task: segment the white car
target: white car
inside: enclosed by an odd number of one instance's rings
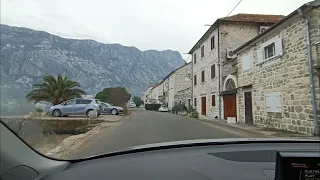
[[[160,112],[168,112],[168,107],[164,105],[163,105],[157,110]]]

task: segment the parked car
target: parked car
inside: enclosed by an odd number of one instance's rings
[[[97,111],[97,115],[99,116],[102,110],[101,101],[96,99],[72,99],[58,105],[52,106],[50,109],[49,113],[53,115],[55,117],[73,115],[85,115],[89,117],[89,113],[92,111]]]
[[[133,102],[131,102],[128,104],[128,108],[135,108],[136,106],[137,105]]]
[[[158,110],[160,112],[168,112],[168,107],[166,105],[162,105]]]
[[[114,106],[111,104],[105,102],[101,102],[102,108],[101,114],[109,114],[116,115],[121,114],[123,113],[123,109],[122,107]]]

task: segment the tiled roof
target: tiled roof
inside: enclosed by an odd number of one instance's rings
[[[275,15],[257,14],[247,14],[241,13],[236,15],[220,18],[218,19],[221,20],[232,21],[249,22],[259,22],[272,23],[276,23],[278,22],[286,16],[280,15]]]

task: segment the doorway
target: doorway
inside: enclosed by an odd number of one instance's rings
[[[207,116],[206,115],[206,97],[201,97],[201,115]]]
[[[224,112],[224,119],[227,119],[227,117],[237,117],[236,112],[236,94],[228,94],[230,95],[225,95],[223,96]]]
[[[252,106],[252,92],[250,91],[248,92],[244,92],[244,96],[245,108],[245,123],[251,125],[253,125],[253,121]]]

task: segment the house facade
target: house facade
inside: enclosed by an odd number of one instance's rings
[[[191,76],[191,63],[186,64],[168,74],[160,83],[152,88],[151,88],[149,92],[145,92],[145,94],[149,94],[150,99],[147,103],[156,104],[163,104],[167,105],[169,110],[171,110],[174,105],[181,102],[181,103],[185,103],[186,107],[191,100],[191,87],[192,83]]]
[[[192,57],[193,69],[192,67],[193,89],[193,106],[197,111],[201,118],[205,118],[209,119],[218,118],[236,117],[236,98],[234,89],[236,89],[237,85],[235,80],[236,78],[237,68],[235,63],[228,60],[234,58],[229,52],[237,47],[238,47],[259,34],[262,28],[262,27],[267,28],[279,21],[284,16],[271,15],[239,14],[232,16],[218,19],[199,40],[190,51],[189,53]]]
[[[320,119],[319,111],[320,103],[320,77],[319,73],[320,57],[320,1],[318,0],[302,6],[290,14],[277,24],[235,50],[237,57],[234,64],[237,64],[238,71],[236,80],[237,84],[237,90],[236,94],[237,98],[237,111],[238,121],[249,124],[310,134],[314,133],[314,123]],[[310,52],[311,66],[309,66],[307,38],[307,34],[309,34],[310,40]],[[314,116],[314,109],[318,109],[318,117]],[[312,96],[311,87],[314,87],[315,97]],[[310,69],[313,76],[312,84],[310,80]],[[317,106],[313,107],[313,100]],[[298,14],[300,10],[303,14]]]
[[[187,108],[191,106],[192,90],[192,66],[191,62],[187,64],[186,64],[175,71],[173,74],[175,77],[175,82],[176,82],[174,87],[174,104],[184,104]]]

